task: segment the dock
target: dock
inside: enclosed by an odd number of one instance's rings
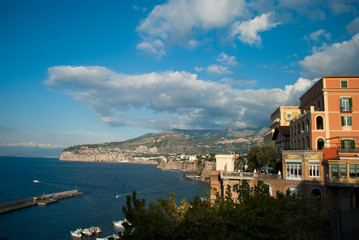
[[[4,203],[0,203],[0,214],[2,214],[10,212],[29,207],[37,205],[40,206],[44,206],[57,202],[62,199],[79,196],[84,194],[82,192],[78,192],[78,190],[69,190],[71,191],[67,191],[55,193],[32,197],[14,201]]]

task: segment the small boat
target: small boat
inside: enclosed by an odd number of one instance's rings
[[[92,236],[93,234],[89,228],[85,228],[87,229],[83,229],[81,233],[86,236]]]
[[[132,224],[126,219],[122,220],[124,221],[113,221],[113,223],[115,227],[116,228],[121,231],[124,231],[125,229],[125,227],[123,225],[125,222],[130,225]]]
[[[70,233],[72,237],[81,238],[82,236],[81,230],[78,229],[74,231],[70,231]]]
[[[93,234],[97,234],[101,233],[101,228],[99,227],[90,227],[90,229],[89,229]]]
[[[39,183],[39,180],[35,180],[37,179],[33,180],[34,183]]]
[[[122,230],[123,229],[124,231],[124,227],[123,224],[125,220],[123,221],[113,221],[114,226],[117,228],[121,229]]]

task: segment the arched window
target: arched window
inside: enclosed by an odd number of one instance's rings
[[[323,117],[322,116],[318,116],[316,119],[316,125],[318,130],[323,130],[324,128],[323,121]]]
[[[316,188],[311,191],[311,195],[312,197],[317,199],[319,202],[321,199],[321,191],[318,189]]]
[[[322,150],[324,146],[324,139],[323,138],[319,138],[317,141],[317,150]]]

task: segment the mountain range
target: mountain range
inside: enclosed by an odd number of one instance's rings
[[[131,161],[137,158],[155,157],[162,156],[191,155],[215,153],[220,154],[228,154],[234,152],[241,154],[247,153],[250,147],[263,141],[263,134],[268,129],[264,128],[258,129],[236,129],[214,130],[184,130],[176,129],[155,133],[151,133],[132,139],[120,142],[109,142],[97,144],[84,144],[72,146],[64,149],[59,160],[92,161],[109,161],[113,162],[126,161]]]

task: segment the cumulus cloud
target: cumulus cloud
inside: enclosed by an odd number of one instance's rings
[[[299,63],[305,70],[304,74],[310,77],[317,77],[331,75],[353,74],[357,74],[359,66],[357,61],[357,57],[359,53],[359,33],[352,37],[349,41],[345,41],[340,43],[335,43],[329,46],[325,46],[311,55],[306,57],[301,61]]]
[[[170,71],[158,73],[154,72],[140,75],[129,75],[116,73],[106,68],[97,66],[87,67],[56,66],[49,69],[49,78],[44,82],[47,86],[59,89],[77,100],[85,103],[98,114],[104,124],[111,126],[142,126],[157,129],[168,129],[172,128],[197,129],[236,127],[256,127],[267,125],[268,117],[274,108],[280,105],[297,103],[300,96],[313,82],[301,77],[296,84],[286,86],[282,89],[276,88],[271,89],[245,90],[232,89],[230,85],[217,82],[206,81],[198,79],[196,74],[192,74],[188,72],[174,72]],[[130,113],[131,117],[126,114]]]
[[[277,22],[274,22],[273,15],[273,13],[269,12],[271,13],[263,13],[262,15],[258,16],[251,20],[242,22],[238,21],[234,23],[231,27],[229,35],[233,37],[235,37],[235,36],[241,41],[248,44],[253,45],[253,44],[258,45],[260,44],[262,40],[258,33],[260,32],[267,31],[275,27],[279,24],[281,23]]]
[[[195,31],[199,30],[205,32],[211,29],[227,26],[230,23],[237,17],[242,15],[245,10],[245,0],[225,0],[221,1],[213,0],[171,0],[166,3],[156,6],[141,23],[137,28],[142,38],[142,42],[138,44],[138,48],[159,57],[166,55],[166,48],[165,44],[178,44],[193,48],[198,45],[198,41],[194,39]]]

